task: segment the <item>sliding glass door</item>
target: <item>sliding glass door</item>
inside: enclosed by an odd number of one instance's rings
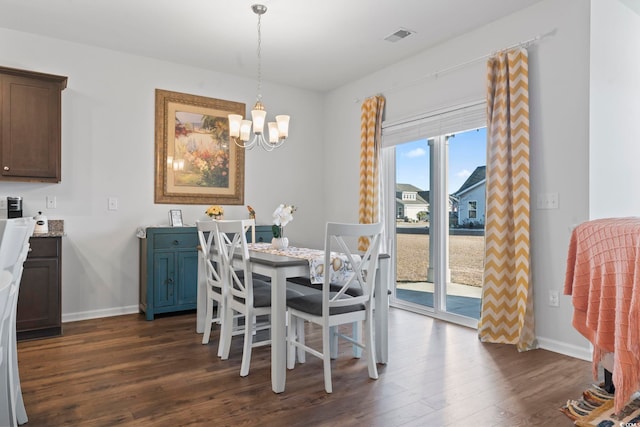
[[[480,303],[483,265],[486,144],[486,132],[484,128],[467,131],[395,144],[395,210],[396,285],[392,300],[393,305],[429,314],[455,322],[475,327],[480,314]]]

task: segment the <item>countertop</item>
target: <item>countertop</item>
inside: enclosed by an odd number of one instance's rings
[[[64,227],[64,220],[48,220],[48,233],[33,233],[31,237],[60,237],[65,236]]]

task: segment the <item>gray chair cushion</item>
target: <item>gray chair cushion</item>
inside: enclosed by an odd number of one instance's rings
[[[322,290],[322,284],[312,284],[309,277],[295,277],[293,278],[288,278],[287,281],[294,283],[314,289]],[[354,283],[349,286],[349,288],[344,293],[351,296],[362,296],[362,289],[358,285]],[[330,284],[330,292],[339,292],[342,286],[335,284]]]
[[[287,300],[287,306],[313,315],[322,316],[322,293],[314,293],[312,294],[300,296],[291,298]],[[366,309],[363,304],[356,304],[352,306],[338,307],[332,307],[330,310],[330,315],[335,315],[357,311]],[[342,299],[353,298],[348,295],[343,295]],[[332,297],[337,293],[330,293]]]
[[[269,283],[271,282],[271,278],[268,276],[263,275],[258,273],[252,273],[253,281],[258,280]],[[243,280],[244,276],[244,271],[242,270],[237,270],[236,273],[239,278],[239,279]]]
[[[269,283],[253,279],[253,285],[254,307],[271,307],[271,287],[270,283]],[[287,299],[298,297],[302,295],[302,294],[294,290],[287,289],[286,294]],[[234,297],[235,300],[243,302],[244,300],[238,297]]]
[[[310,278],[306,277],[295,277],[293,278],[287,278],[287,281],[318,290],[322,291],[322,284],[312,284]],[[361,288],[357,284],[353,284],[344,292],[348,295],[353,296],[361,296],[362,292]],[[330,291],[334,292],[338,292],[341,288],[340,286],[335,284],[330,284]],[[388,289],[387,294],[391,296],[392,291]]]

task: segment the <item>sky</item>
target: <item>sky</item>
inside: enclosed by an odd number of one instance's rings
[[[449,193],[455,193],[477,167],[486,165],[486,128],[457,133],[454,137],[449,139]],[[429,190],[429,147],[426,139],[396,146],[396,183],[411,184],[423,190]]]

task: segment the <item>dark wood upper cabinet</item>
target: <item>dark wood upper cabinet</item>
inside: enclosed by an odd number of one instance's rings
[[[67,77],[9,68],[0,66],[0,181],[61,182],[61,93],[67,86]]]

